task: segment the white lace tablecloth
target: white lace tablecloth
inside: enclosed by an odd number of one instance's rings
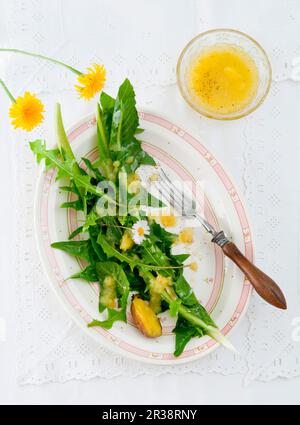
[[[73,378],[88,379],[93,377],[136,376],[142,374],[159,375],[165,373],[183,374],[191,371],[197,373],[243,374],[247,382],[256,379],[267,381],[279,376],[290,377],[300,374],[300,346],[296,339],[300,313],[299,258],[299,125],[300,85],[297,71],[300,61],[300,41],[299,37],[300,5],[296,0],[219,1],[215,0],[148,0],[87,0],[83,2],[75,0],[11,0],[7,2],[1,0],[0,36],[7,46],[22,48],[55,56],[82,70],[93,61],[105,63],[108,70],[108,89],[113,92],[124,77],[128,76],[136,86],[138,102],[141,108],[150,108],[176,122],[204,140],[208,147],[231,173],[244,196],[254,233],[256,262],[279,282],[287,295],[289,312],[280,312],[268,306],[254,294],[244,324],[233,334],[232,341],[240,352],[240,356],[219,349],[206,358],[190,364],[170,368],[144,365],[120,357],[99,347],[75,326],[57,302],[45,278],[36,250],[33,231],[33,202],[37,168],[24,140],[29,138],[24,133],[7,130],[6,137],[10,137],[14,145],[10,159],[15,167],[15,182],[13,190],[18,228],[16,235],[16,275],[15,279],[17,306],[18,374],[20,383],[62,382]],[[191,37],[202,31],[217,27],[229,27],[239,29],[252,35],[264,45],[271,59],[275,79],[268,100],[257,112],[245,119],[234,122],[218,122],[199,117],[185,105],[178,93],[175,83],[175,67],[180,50]],[[33,59],[5,54],[0,61],[1,71],[13,92],[17,94],[28,88],[41,96],[46,105],[47,113],[45,124],[29,137],[43,137],[50,141],[52,136],[52,109],[55,101],[61,100],[67,126],[93,110],[93,102],[87,104],[77,99],[72,88],[74,76],[63,69]]]

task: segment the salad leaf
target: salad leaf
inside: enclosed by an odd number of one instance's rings
[[[205,335],[204,331],[200,328],[196,328],[191,324],[180,316],[178,316],[176,327],[172,330],[175,334],[175,348],[174,355],[177,357],[181,355],[188,342],[194,337],[200,337]]]
[[[160,249],[161,251],[166,252],[167,256],[171,258],[171,250],[173,243],[177,240],[177,236],[173,233],[167,231],[157,223],[153,222],[151,225],[151,235],[154,235],[156,239],[156,244]],[[175,260],[174,256],[173,259]]]
[[[61,250],[73,256],[78,257],[87,261],[90,261],[90,245],[92,243],[88,240],[82,240],[78,241],[69,241],[52,243],[50,247]]]
[[[104,252],[108,258],[115,258],[122,262],[128,263],[132,271],[137,266],[142,269],[147,270],[158,271],[161,273],[172,272],[172,266],[163,266],[159,265],[147,264],[143,262],[137,257],[131,257],[119,251],[108,242],[103,234],[99,233],[97,241],[101,246]]]
[[[94,176],[97,180],[98,182],[104,180],[104,178],[102,174],[99,171],[97,167],[93,165],[89,159],[83,157],[82,160],[85,164],[88,170],[90,170]]]
[[[62,191],[72,193],[78,194],[78,192],[76,188],[70,185],[68,186],[61,186],[59,189]]]
[[[96,263],[99,259],[96,252],[93,247],[91,239],[84,240],[76,241],[72,240],[60,242],[58,242],[51,244],[52,248],[61,250],[71,255],[85,260],[92,264],[92,265]]]
[[[107,259],[107,257],[100,245],[98,244],[97,239],[100,230],[99,226],[93,226],[89,228],[89,234],[92,247],[97,257],[98,261],[106,261]]]
[[[141,208],[145,206],[150,206],[154,208],[160,208],[165,206],[164,203],[149,192],[143,187],[142,186],[137,194],[132,194],[128,193],[127,196],[128,203],[127,203],[129,214],[134,216],[139,215],[140,215],[142,210]]]
[[[100,289],[105,278],[105,277],[110,276],[114,278],[116,282],[117,286],[117,291],[118,297],[120,301],[120,310],[115,310],[111,308],[107,308],[108,314],[107,319],[103,321],[95,320],[91,322],[88,326],[91,327],[96,326],[100,326],[109,329],[112,327],[115,321],[127,321],[126,314],[127,301],[129,294],[129,283],[125,274],[121,266],[114,262],[105,262],[96,264],[96,269],[97,273],[100,283]],[[107,306],[102,305],[100,300],[99,307],[99,312],[103,311]]]
[[[68,157],[75,160],[75,157],[72,150],[67,137],[64,126],[61,111],[61,107],[59,103],[57,103],[55,107],[55,117],[56,131],[55,131],[57,142],[57,146],[62,156],[64,152],[67,157]]]
[[[77,166],[76,168],[78,169],[75,171],[80,173],[80,170],[77,163],[68,139],[65,130],[62,117],[61,111],[61,107],[59,103],[57,103],[55,109],[55,117],[56,131],[57,145],[61,155],[64,155],[75,162]]]
[[[213,329],[209,329],[211,328],[216,328],[217,330],[217,326],[208,313],[204,307],[198,302],[197,303],[197,304],[186,308],[187,313],[191,313],[195,316],[197,316],[199,324],[200,324],[200,319],[202,322],[201,327],[208,331]]]
[[[166,254],[161,251],[157,244],[153,243],[153,239],[148,238],[141,244],[140,252],[142,259],[145,264],[151,264],[156,266],[167,267],[171,267],[169,259]],[[167,276],[174,276],[174,270],[170,269],[161,269],[160,274]]]
[[[52,167],[57,168],[58,172],[58,178],[64,178],[62,177],[73,178],[78,188],[81,188],[85,190],[98,196],[101,196],[101,193],[98,188],[90,183],[90,176],[84,175],[79,174],[73,170],[74,161],[67,161],[59,158],[56,150],[47,150],[46,147],[45,142],[41,140],[36,140],[29,143],[31,150],[35,154],[37,158],[37,162],[40,163],[43,158],[47,168]]]
[[[96,164],[102,168],[102,172],[107,179],[114,181],[115,179],[115,175],[113,165],[110,154],[109,145],[108,135],[105,127],[103,115],[101,108],[99,104],[97,104],[97,110],[96,114],[97,120],[97,133],[98,145],[99,159]]]
[[[204,324],[210,327],[218,328],[207,312],[197,299],[191,287],[184,277],[182,272],[174,285],[175,291],[183,305],[188,306],[188,311],[201,319]],[[209,332],[203,324],[201,326],[197,325],[197,326],[185,319],[179,314],[178,317],[176,326],[173,331],[176,335],[175,350],[174,356],[179,356],[182,352],[187,344],[192,338],[197,336],[201,337]],[[179,313],[179,305],[176,313]]]
[[[103,217],[103,222],[107,227],[106,234],[106,238],[111,244],[115,245],[119,245],[120,241],[122,237],[122,232],[120,228],[119,228],[115,217],[105,216],[107,217]]]
[[[89,282],[97,282],[98,280],[98,274],[97,276],[96,268],[93,266],[89,265],[78,273],[72,275],[69,279],[81,279],[85,280]]]
[[[171,317],[176,317],[178,314],[179,307],[182,302],[179,298],[176,298],[175,300],[171,302],[169,306],[170,314]]]
[[[90,227],[92,227],[96,226],[99,220],[99,216],[97,213],[95,208],[92,208],[86,216],[85,221],[83,227],[83,231],[86,232],[88,231]]]
[[[198,316],[206,325],[211,326],[217,328],[217,326],[211,318],[204,307],[200,304],[192,289],[190,285],[183,276],[182,272],[180,276],[177,280],[174,285],[175,292],[179,297],[184,305],[188,307],[188,311]]]
[[[182,272],[179,277],[175,283],[174,282],[174,287],[175,291],[178,296],[182,301],[184,305],[189,306],[198,305],[199,303],[191,287],[184,277]]]
[[[102,119],[104,126],[106,137],[108,141],[110,138],[112,123],[113,115],[115,104],[115,99],[111,97],[111,96],[104,92],[102,92],[100,98],[100,103],[102,111]]]
[[[61,111],[61,106],[57,102],[55,110],[56,136],[57,140],[57,144],[61,157],[63,158],[66,165],[68,164],[69,168],[72,169],[73,175],[79,177],[86,174],[79,166],[77,162],[68,139],[64,126]],[[79,193],[79,198],[78,202],[73,204],[71,207],[78,210],[85,208],[84,201],[81,197],[85,192],[86,188],[78,185]],[[58,169],[57,179],[60,179],[61,177],[65,177],[65,173],[60,169]]]
[[[177,239],[177,235],[166,230],[156,222],[151,223],[151,231],[158,239],[163,245],[165,249],[170,249],[172,245]]]
[[[128,263],[132,269],[139,263],[134,259],[124,254],[119,251],[108,242],[105,237],[102,233],[99,233],[97,240],[98,243],[102,248],[104,252],[107,256],[109,258],[115,258],[122,262]]]
[[[78,199],[74,201],[65,202],[60,205],[61,208],[69,208],[73,209],[77,211],[82,211],[84,208],[84,206],[81,199]]]
[[[109,145],[111,151],[119,151],[131,142],[132,142],[133,138],[139,123],[138,114],[137,114],[134,90],[129,80],[126,78],[120,87],[118,93],[114,106]]]
[[[136,269],[132,271],[129,266],[124,266],[122,265],[130,285],[130,291],[136,292],[145,300],[149,300],[149,293],[147,285],[146,285],[144,280],[139,274],[138,270]]]
[[[127,321],[125,320],[124,319],[124,313],[121,309],[120,311],[109,308],[107,308],[108,315],[106,320],[101,321],[97,320],[93,320],[92,322],[88,324],[88,327],[101,327],[107,329],[111,329],[113,325],[116,321]]]
[[[98,263],[97,262],[96,269],[100,283],[106,276],[110,276],[114,278],[117,284],[117,292],[118,296],[121,300],[121,307],[127,304],[127,300],[129,292],[129,283],[127,279],[126,275],[120,265],[116,263],[111,261],[104,262]]]
[[[83,228],[84,227],[80,226],[76,229],[70,234],[68,239],[71,240],[75,238],[77,236],[83,232]]]
[[[133,138],[132,141],[127,144],[126,149],[121,150],[115,154],[114,159],[120,163],[120,169],[128,174],[136,171],[138,167],[142,165],[146,165],[155,166],[156,164],[153,158],[144,151],[141,146],[141,142],[135,138]]]
[[[190,254],[184,254],[174,255],[170,254],[170,258],[176,263],[179,265],[183,264],[190,256]]]
[[[182,304],[179,305],[178,310],[178,315],[179,315],[193,326],[200,333],[206,334],[210,336],[218,342],[234,352],[235,350],[231,343],[227,340],[219,330],[216,325],[207,312],[203,306],[202,307],[199,302],[198,304],[188,307]],[[162,292],[162,297],[169,305],[175,300],[176,296],[175,292],[170,294],[171,291],[167,292],[166,290]]]

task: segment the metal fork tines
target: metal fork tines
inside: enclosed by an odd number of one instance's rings
[[[173,208],[184,217],[191,218],[195,218],[200,221],[207,231],[213,235],[215,235],[216,231],[202,216],[197,210],[197,204],[189,194],[189,192],[185,193],[175,185],[165,171],[159,167],[158,172],[160,179],[158,183],[157,188],[163,200]]]

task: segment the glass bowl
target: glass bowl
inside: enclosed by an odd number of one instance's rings
[[[228,29],[215,29],[199,34],[189,42],[183,50],[179,58],[177,66],[177,82],[181,93],[186,102],[195,110],[201,114],[207,117],[220,120],[232,120],[241,118],[249,114],[258,108],[265,99],[270,89],[272,74],[271,66],[266,53],[259,43],[249,36],[239,31]],[[203,49],[206,49],[219,44],[228,44],[244,50],[255,62],[259,74],[257,92],[250,102],[242,109],[230,114],[225,114],[208,111],[200,104],[195,95],[191,92],[188,82],[188,73],[193,62],[201,53]]]

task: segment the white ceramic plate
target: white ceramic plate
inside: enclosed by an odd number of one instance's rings
[[[97,285],[92,285],[80,280],[64,280],[79,270],[81,263],[63,252],[51,248],[50,244],[57,241],[67,240],[69,233],[77,227],[77,216],[73,211],[59,208],[60,204],[66,200],[66,195],[58,190],[59,184],[55,180],[56,171],[50,170],[40,176],[37,187],[35,210],[35,224],[36,238],[41,260],[52,287],[69,314],[82,328],[88,334],[99,343],[117,351],[125,356],[149,363],[173,365],[194,360],[211,352],[219,345],[209,337],[195,338],[187,346],[183,354],[178,359],[173,356],[175,337],[171,332],[174,326],[174,320],[166,313],[162,314],[163,336],[157,339],[146,339],[133,325],[128,311],[128,324],[118,322],[108,331],[101,328],[88,328],[87,324],[94,318],[99,318]],[[205,211],[207,217],[215,227],[226,231],[233,239],[249,260],[253,261],[253,247],[249,225],[241,200],[228,176],[220,164],[207,150],[201,142],[182,129],[165,119],[150,113],[140,112],[140,126],[146,130],[141,136],[144,141],[144,148],[175,178],[184,180],[195,179],[205,182]],[[194,242],[191,246],[176,246],[176,252],[189,252],[193,261],[199,264],[197,273],[187,269],[186,276],[201,301],[206,307],[224,334],[228,336],[241,320],[246,310],[251,292],[250,284],[232,262],[224,258],[221,249],[210,242],[210,238],[202,228],[196,228]],[[89,118],[76,125],[69,133],[69,138],[77,158],[87,157],[93,160],[96,156],[96,138],[95,119]],[[177,230],[184,224],[179,223]]]

